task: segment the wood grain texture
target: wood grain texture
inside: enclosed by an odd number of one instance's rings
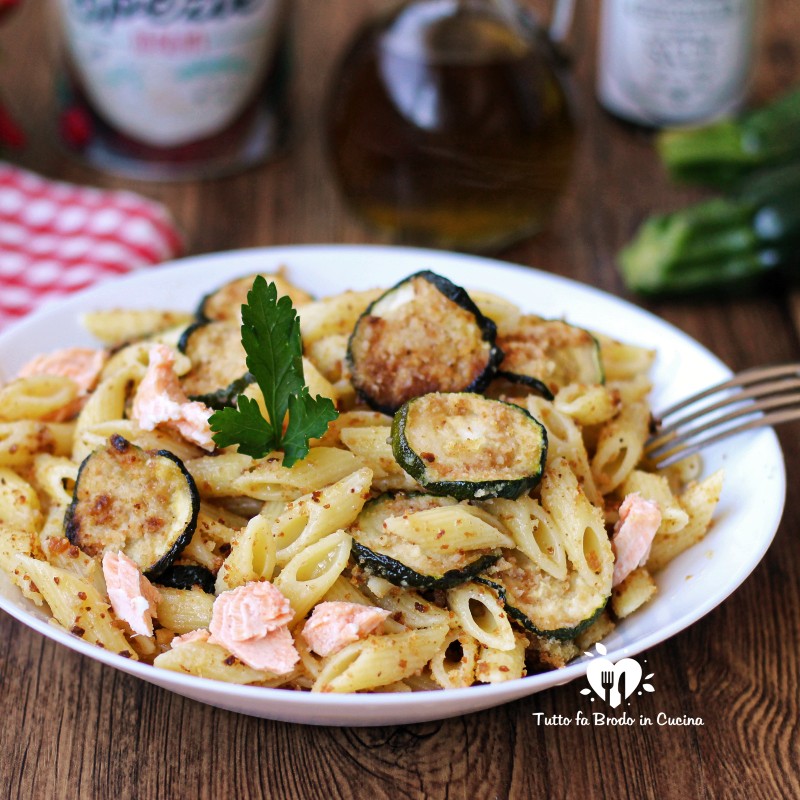
[[[236,715],[192,702],[109,669],[49,642],[3,614],[0,618],[0,794],[8,798],[102,798],[150,800],[157,798],[465,798],[743,798],[768,800],[800,796],[800,546],[800,502],[791,488],[783,524],[768,555],[737,593],[691,629],[643,655],[656,677],[657,693],[637,699],[637,713],[703,716],[704,728],[554,728],[535,725],[532,714],[592,713],[591,703],[571,684],[498,709],[443,722],[399,728],[352,729],[308,728]],[[185,230],[190,253],[281,243],[379,241],[346,215],[329,180],[323,156],[320,121],[329,69],[348,35],[377,0],[298,0],[293,145],[279,160],[242,175],[201,184],[169,185],[133,184],[95,173],[56,148],[51,108],[53,70],[43,4],[30,0],[0,32],[0,90],[31,134],[31,145],[14,160],[51,176],[106,186],[130,186],[168,204]],[[594,4],[584,3],[585,17],[576,36],[575,83],[582,111],[582,134],[575,176],[548,232],[503,254],[510,261],[542,267],[626,296],[612,259],[643,217],[655,209],[675,208],[703,193],[669,186],[654,156],[650,138],[616,123],[592,102]],[[800,358],[800,296],[677,302],[640,303],[694,336],[734,368]],[[793,0],[766,2],[766,20],[755,97],[764,100],[800,79],[800,15]],[[800,425],[781,430],[791,487],[800,479]]]

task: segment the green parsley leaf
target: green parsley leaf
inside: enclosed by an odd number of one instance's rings
[[[278,298],[275,283],[267,283],[263,276],[257,276],[242,308],[242,342],[246,355],[246,364],[263,394],[268,419],[264,419],[257,401],[239,394],[236,409],[226,408],[211,415],[210,423],[215,443],[222,447],[237,444],[240,452],[255,458],[263,457],[273,450],[284,449],[283,466],[290,467],[309,453],[309,439],[321,437],[338,414],[331,399],[319,396],[312,398],[305,383],[302,360],[302,344],[298,316],[288,296]],[[284,435],[283,424],[288,410],[288,421]]]

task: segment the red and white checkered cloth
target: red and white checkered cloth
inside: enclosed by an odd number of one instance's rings
[[[42,304],[111,277],[175,257],[182,252],[182,239],[166,207],[131,192],[103,190],[48,180],[28,171],[0,161],[0,329]]]

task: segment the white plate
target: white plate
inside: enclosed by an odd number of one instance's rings
[[[465,255],[400,248],[348,246],[301,246],[242,251],[184,259],[173,266],[140,273],[101,285],[41,310],[0,336],[0,374],[11,375],[32,355],[62,346],[93,343],[77,322],[80,311],[117,307],[153,307],[194,309],[200,296],[229,278],[286,264],[293,282],[321,297],[349,288],[388,286],[418,269],[432,269],[467,287],[487,289],[512,299],[528,311],[568,320],[658,350],[653,401],[655,409],[726,376],[729,371],[719,360],[685,334],[648,313],[590,287],[530,269]],[[764,555],[778,526],[785,496],[785,471],[777,437],[768,429],[736,438],[707,452],[704,475],[724,465],[725,485],[713,528],[702,542],[684,553],[658,575],[659,593],[655,600],[619,625],[605,641],[611,660],[637,654],[679,632],[712,610],[741,584]],[[0,608],[46,636],[85,655],[196,700],[246,714],[301,723],[333,725],[402,724],[444,718],[488,708],[579,678],[586,673],[586,658],[560,670],[499,684],[447,691],[407,694],[325,695],[233,685],[182,675],[136,663],[95,647],[51,625],[3,576]]]

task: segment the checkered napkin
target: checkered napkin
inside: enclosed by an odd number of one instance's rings
[[[179,255],[182,249],[181,237],[169,213],[162,205],[127,191],[109,191],[52,181],[0,161],[0,328],[21,317],[40,305],[113,276],[156,264]]]

